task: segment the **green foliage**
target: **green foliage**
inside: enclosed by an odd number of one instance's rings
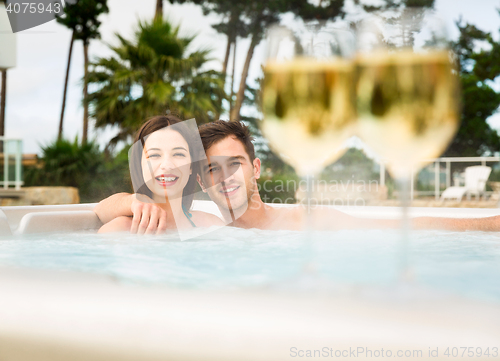
[[[399,10],[403,10],[407,8],[416,8],[414,7],[423,8],[433,8],[434,6],[435,0],[387,0],[383,1],[380,5],[368,5],[364,4],[364,1],[354,0],[354,4],[360,4],[366,12],[380,11],[384,11],[391,10],[389,11]]]
[[[367,157],[363,151],[357,148],[349,148],[340,159],[331,165],[326,167],[325,168],[321,175],[321,179],[330,180],[345,181],[354,179],[357,180],[379,180],[379,172],[375,170],[375,164],[373,159]]]
[[[78,0],[73,4],[69,2],[65,2],[64,11],[65,16],[56,18],[57,22],[73,30],[75,39],[82,40],[86,45],[92,39],[101,38],[98,29],[101,24],[98,18],[101,14],[110,12],[107,4],[107,0]]]
[[[81,202],[97,202],[113,194],[120,192],[126,192],[133,193],[133,188],[130,179],[128,156],[128,151],[129,147],[125,147],[124,149],[114,156],[110,154],[103,153],[104,162],[98,168],[94,178],[90,182],[78,185],[79,187]]]
[[[236,37],[251,38],[251,42],[247,53],[240,83],[230,118],[234,120],[242,119],[240,115],[241,106],[244,100],[248,71],[255,47],[260,43],[268,26],[279,22],[282,15],[289,12],[305,20],[316,19],[326,20],[344,16],[343,8],[345,0],[322,0],[318,5],[314,5],[307,1],[299,0],[263,0],[245,1],[223,0],[169,0],[173,3],[192,3],[200,5],[205,15],[214,14],[222,18],[222,22],[212,25],[214,29],[226,35],[229,43],[235,41]]]
[[[31,184],[61,186],[70,186],[77,187],[82,182],[82,178],[94,175],[97,169],[102,163],[102,157],[97,146],[93,143],[89,143],[84,145],[79,145],[76,138],[74,142],[63,139],[57,141],[42,148],[43,154],[41,160],[43,167],[37,172],[31,173],[27,182]]]
[[[248,126],[254,139],[253,143],[255,148],[256,157],[260,159],[262,164],[261,168],[265,173],[269,173],[275,175],[295,175],[294,169],[283,161],[269,146],[267,140],[263,136],[258,124],[259,120],[257,118],[249,117],[242,117],[242,121]]]
[[[146,118],[159,114],[164,114],[168,109],[186,119],[195,117],[198,123],[204,123],[213,120],[214,114],[220,111],[219,100],[224,97],[223,84],[220,73],[212,70],[205,71],[201,70],[209,58],[210,50],[200,50],[188,53],[188,49],[194,37],[178,37],[179,27],[175,27],[160,17],[150,22],[141,22],[133,40],[128,40],[117,34],[119,45],[110,47],[114,54],[108,58],[100,58],[93,64],[89,77],[89,84],[93,85],[95,90],[89,95],[91,114],[95,119],[97,128],[102,128],[111,125],[119,125],[120,131],[112,141],[113,144],[126,138],[137,130]]]
[[[460,31],[460,37],[452,46],[458,58],[462,89],[462,102],[461,125],[455,138],[445,154],[447,156],[478,156],[486,154],[491,154],[500,150],[500,138],[497,132],[490,127],[486,120],[497,111],[500,104],[500,94],[491,87],[491,83],[500,75],[500,43],[495,41],[490,34],[482,31],[473,25],[458,22],[457,25]],[[478,43],[488,44],[478,50]]]
[[[500,169],[493,169],[488,179],[488,181],[495,182],[500,182]]]
[[[344,7],[344,0],[326,0],[320,1],[318,5],[314,5],[313,2],[298,0],[291,1],[281,1],[285,9],[287,9],[303,20],[329,20],[345,16]]]
[[[296,199],[295,195],[297,186],[299,183],[299,179],[295,174],[281,175],[279,174],[275,175],[265,174],[258,179],[258,189],[262,200],[266,203],[284,203],[291,204],[296,203]]]
[[[168,0],[172,3],[193,3],[200,6],[204,15],[214,14],[222,18],[221,22],[213,24],[212,27],[217,31],[228,36],[229,38],[233,39],[237,37],[247,37],[249,32],[248,24],[241,21],[241,17],[245,10],[250,5],[247,3],[238,1],[222,0]]]
[[[292,186],[287,186],[288,182],[292,182],[292,184],[298,184],[299,178],[292,167],[285,162],[269,148],[268,143],[263,136],[258,125],[258,119],[251,117],[242,117],[242,119],[249,128],[254,139],[253,143],[255,148],[256,157],[261,160],[261,176],[258,180],[258,187],[260,195],[264,202],[287,203],[296,203],[295,193],[296,189]],[[252,96],[249,100],[251,100],[255,94],[255,89],[249,89]]]
[[[301,180],[290,166],[286,164],[277,156],[271,151],[266,146],[256,152],[262,162],[261,173],[261,177],[258,181],[260,195],[265,202],[284,203],[292,203],[296,201],[295,197],[295,193]],[[327,182],[352,182],[365,181],[368,185],[368,182],[373,180],[378,181],[380,177],[379,171],[376,168],[374,161],[366,156],[362,150],[355,148],[350,148],[346,152],[338,161],[326,167],[321,174],[319,179]],[[386,185],[391,193],[394,187],[392,179],[386,174]]]
[[[128,159],[127,148],[113,157],[100,151],[96,143],[79,144],[76,138],[73,142],[64,139],[58,140],[42,148],[43,155],[40,160],[41,167],[29,167],[25,169],[25,186],[71,186],[79,189],[81,202],[96,202],[114,193],[131,190],[128,171]]]

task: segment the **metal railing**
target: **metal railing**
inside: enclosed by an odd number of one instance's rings
[[[24,183],[22,179],[22,140],[18,139],[8,138],[0,136],[1,149],[2,148],[4,153],[0,153],[3,155],[3,180],[0,180],[0,186],[3,186],[4,189],[8,189],[11,185],[15,187],[16,190],[20,190],[21,187]],[[12,158],[14,161],[14,180],[10,179],[12,173],[10,169],[11,162]]]
[[[419,191],[418,194],[434,194],[435,199],[439,200],[441,192],[440,188],[441,184],[440,178],[441,172],[441,163],[445,163],[445,172],[446,176],[445,178],[446,188],[451,187],[451,163],[456,163],[460,162],[467,163],[467,162],[480,163],[485,166],[487,162],[500,162],[500,157],[490,157],[445,157],[429,160],[424,163],[434,163],[434,171],[435,177],[434,179],[435,187],[434,191],[426,192]],[[412,172],[411,176],[410,195],[411,200],[413,200],[416,192],[414,178],[420,172]],[[385,184],[385,167],[384,162],[380,162],[380,183],[383,187]]]

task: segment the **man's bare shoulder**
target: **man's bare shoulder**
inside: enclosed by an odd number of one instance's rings
[[[270,205],[277,215],[269,228],[270,229],[304,230],[305,226],[307,212],[311,212],[310,217],[312,223],[312,227],[316,229],[327,230],[336,230],[348,228],[351,228],[351,224],[356,218],[332,207],[322,206],[312,206],[309,210],[304,206],[306,205],[296,204],[295,205],[285,206],[276,206]]]
[[[266,204],[269,215],[269,222],[265,228],[272,230],[299,230],[303,229],[303,208],[298,205],[283,206],[268,204]]]

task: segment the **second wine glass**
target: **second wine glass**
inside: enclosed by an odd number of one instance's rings
[[[388,171],[398,182],[403,213],[403,222],[402,251],[400,255],[401,269],[401,278],[409,279],[408,242],[408,226],[409,186],[411,174],[444,151],[456,132],[459,121],[458,113],[459,95],[457,73],[453,63],[452,53],[447,49],[446,32],[444,24],[432,11],[421,8],[406,8],[397,13],[377,14],[363,22],[358,33],[358,54],[356,60],[356,84],[359,130],[362,140],[376,152],[387,165]]]
[[[347,30],[336,29],[330,24],[317,22],[298,23],[293,26],[274,26],[268,30],[267,43],[267,52],[262,91],[262,105],[263,117],[261,128],[272,149],[294,168],[299,176],[307,180],[306,211],[309,219],[313,178],[319,174],[326,165],[336,160],[343,154],[343,142],[353,134],[355,120],[353,84],[353,64],[350,58],[355,48],[354,36]]]

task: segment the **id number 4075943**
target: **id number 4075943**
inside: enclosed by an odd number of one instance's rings
[[[46,5],[43,3],[8,3],[6,8],[6,12],[9,13],[23,14],[28,13],[53,13],[58,14],[62,11],[61,4],[57,2],[53,2],[55,3],[50,3]]]
[[[498,347],[489,347],[485,349],[481,347],[447,347],[443,354],[444,356],[453,357],[498,357]]]

